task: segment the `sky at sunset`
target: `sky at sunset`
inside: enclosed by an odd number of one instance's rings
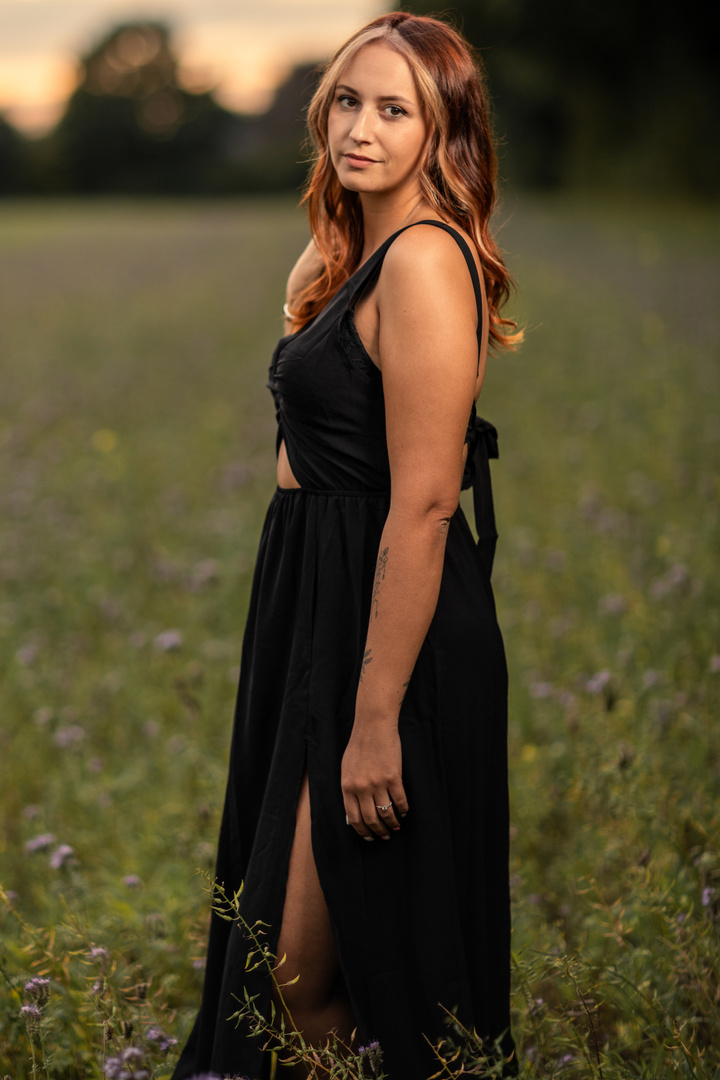
[[[40,132],[55,123],[77,81],[77,57],[91,47],[108,29],[119,22],[138,18],[164,21],[171,26],[186,83],[197,88],[217,87],[217,97],[227,107],[256,112],[268,104],[272,91],[294,62],[324,58],[362,23],[388,7],[377,0],[163,0],[0,0],[0,112],[24,131]]]

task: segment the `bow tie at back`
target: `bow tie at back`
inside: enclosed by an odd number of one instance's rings
[[[474,408],[467,431],[468,452],[462,486],[464,490],[472,486],[475,523],[478,538],[477,547],[479,558],[489,579],[491,574],[497,538],[491,483],[489,459],[499,457],[497,429],[488,421],[477,416]]]

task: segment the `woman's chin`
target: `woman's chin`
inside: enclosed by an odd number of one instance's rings
[[[340,183],[346,190],[353,191],[360,193],[365,192],[373,192],[377,190],[376,181],[375,183],[363,172],[359,170],[353,170],[347,167],[341,167],[337,172],[338,179]]]

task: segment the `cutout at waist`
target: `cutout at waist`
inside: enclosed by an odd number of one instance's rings
[[[301,486],[296,479],[292,471],[287,454],[284,440],[282,440],[279,446],[277,464],[277,479],[278,487],[285,489],[297,489]]]

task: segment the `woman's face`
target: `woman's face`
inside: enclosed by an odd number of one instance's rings
[[[370,194],[399,193],[415,189],[425,156],[429,132],[410,68],[405,59],[387,44],[379,42],[364,46],[344,68],[337,83],[328,118],[328,140],[331,159],[341,183],[346,189]]]

